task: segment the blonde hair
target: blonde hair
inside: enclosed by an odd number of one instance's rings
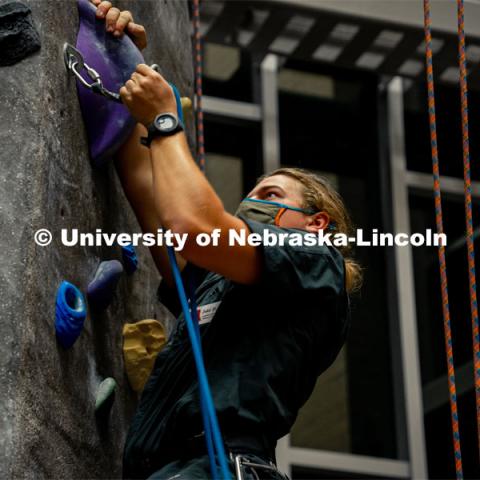
[[[284,175],[299,181],[303,186],[303,192],[304,201],[303,208],[326,212],[330,219],[330,225],[334,225],[333,233],[343,233],[350,237],[352,235],[354,227],[347,210],[341,197],[326,178],[300,168],[280,168],[259,178],[257,183],[266,178],[276,175]],[[362,284],[362,268],[358,262],[352,257],[352,250],[349,244],[347,246],[337,247],[344,257],[346,274],[346,288],[347,292],[352,293],[359,290]]]

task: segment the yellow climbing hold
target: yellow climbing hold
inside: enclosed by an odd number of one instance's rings
[[[123,351],[125,367],[128,379],[131,386],[134,391],[138,392],[142,391],[151,372],[157,355],[162,349],[166,343],[166,339],[164,327],[159,321],[152,319],[147,319],[134,323],[128,323],[124,325],[123,330],[124,343],[123,347]]]
[[[181,104],[184,115],[184,116],[192,110],[192,102],[190,98],[186,97],[182,97],[181,100]]]

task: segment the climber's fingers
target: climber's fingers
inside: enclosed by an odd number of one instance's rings
[[[142,51],[147,45],[147,41],[146,30],[142,25],[135,23],[131,12],[127,10],[122,11],[115,7],[113,7],[111,1],[93,0],[89,0],[97,7],[96,14],[97,18],[105,18],[106,22],[106,29],[116,37],[120,37],[125,32],[127,32],[137,47]]]
[[[131,80],[136,84],[138,85],[142,85],[144,77],[135,72],[134,71],[131,76]]]
[[[114,7],[111,7],[108,11],[105,18],[106,24],[106,28],[108,32],[119,35],[117,32],[116,28],[117,22],[121,14],[121,12],[118,8]]]
[[[125,86],[129,94],[131,94],[135,91],[138,86],[138,83],[131,79],[129,79],[125,84]]]
[[[155,71],[145,64],[139,63],[136,68],[136,72],[137,72],[142,75],[150,75],[153,71],[153,73],[157,73]]]
[[[143,50],[147,45],[147,39],[146,32],[145,28],[141,25],[134,23],[133,20],[127,24],[126,30],[131,37],[133,41],[140,50]]]
[[[169,93],[171,89],[169,84],[160,73],[145,64],[137,64],[136,71],[132,74],[132,78],[135,78],[141,85],[152,87],[160,92],[166,89]]]
[[[135,71],[131,77],[136,82],[146,88],[150,88],[154,90],[156,94],[165,95],[169,95],[172,91],[171,87],[169,84],[160,73],[145,64],[138,64]]]
[[[125,85],[120,88],[119,93],[123,103],[126,104],[127,104],[132,101],[132,95],[128,88],[125,83]]]
[[[176,100],[172,88],[158,72],[144,64],[139,64],[131,77],[120,91],[122,101],[136,120],[147,127],[160,112],[176,112]]]
[[[133,22],[133,17],[130,11],[127,10],[121,11],[116,21],[115,30],[113,35],[118,36],[122,35],[125,29],[130,22]]]
[[[97,8],[96,12],[96,16],[99,18],[105,18],[106,15],[110,8],[112,8],[112,3],[108,1],[101,1],[97,2],[93,2]]]
[[[148,77],[155,80],[155,81],[159,81],[159,80],[164,83],[168,83],[166,81],[161,74],[145,64],[138,64],[136,68],[136,73],[143,77]]]

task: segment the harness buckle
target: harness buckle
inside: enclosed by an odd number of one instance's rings
[[[229,452],[230,459],[232,460],[234,464],[236,480],[246,480],[243,474],[244,467],[249,467],[253,469],[260,469],[274,472],[278,475],[285,480],[289,480],[287,475],[279,471],[274,463],[270,460],[268,465],[250,461],[244,455],[240,454],[234,454],[233,452]],[[260,480],[255,470],[253,470],[257,480]]]

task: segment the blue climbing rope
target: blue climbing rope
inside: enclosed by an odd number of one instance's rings
[[[191,312],[178,266],[173,248],[168,246],[168,254],[181,305],[190,339],[198,377],[201,403],[202,414],[204,421],[205,432],[213,476],[216,475],[216,464],[212,446],[216,451],[222,479],[230,479],[231,477],[228,467],[225,450],[211,393],[209,386],[204,363],[199,332],[198,321],[196,327],[192,318]]]
[[[222,479],[230,479],[222,437],[220,432],[206,373],[203,358],[194,291],[189,292],[190,304],[189,304],[176,259],[174,251],[171,247],[167,250],[181,304],[190,337],[199,380],[200,400],[207,450],[209,457],[212,476],[214,480],[218,480],[217,464],[215,458],[215,449],[216,449],[222,475]],[[175,96],[177,104],[177,112],[180,122],[184,121],[180,95],[177,88],[173,83],[169,83]]]
[[[212,432],[212,428],[208,413],[204,396],[200,395],[202,418],[204,426],[206,445],[209,458],[211,471],[213,480],[218,480],[219,478],[215,457],[214,444]],[[198,342],[201,348],[201,339],[197,311],[197,306],[194,293],[195,291],[192,281],[189,281],[189,287],[190,309]]]

